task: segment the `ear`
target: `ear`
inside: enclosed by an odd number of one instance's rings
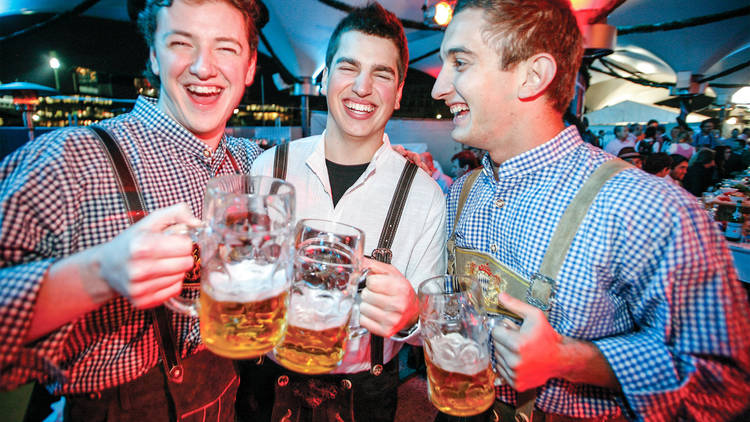
[[[399,85],[395,100],[394,110],[396,110],[400,109],[400,101],[402,97],[403,92],[404,82],[401,82]]]
[[[321,83],[320,93],[323,95],[327,95],[328,71],[329,72],[327,67],[325,67],[322,74]]]
[[[253,53],[251,57],[250,57],[248,69],[245,78],[245,86],[250,86],[254,79],[257,61],[257,51]]]
[[[557,68],[554,58],[549,53],[538,53],[525,61],[522,66],[523,73],[520,76],[522,79],[518,95],[521,100],[532,100],[542,95],[555,77]]]
[[[151,68],[152,73],[157,76],[159,76],[159,65],[154,48],[150,48],[149,51],[149,57]]]

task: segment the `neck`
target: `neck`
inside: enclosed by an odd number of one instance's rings
[[[494,141],[488,151],[493,162],[499,165],[512,158],[537,147],[550,140],[565,128],[562,118],[562,114],[546,105],[532,104],[522,104],[521,110],[515,114],[515,121],[507,131]]]
[[[351,137],[341,132],[336,125],[328,124],[325,134],[325,158],[337,164],[350,165],[362,164],[370,162],[376,151],[380,148],[383,143],[384,128],[372,136],[364,138]]]

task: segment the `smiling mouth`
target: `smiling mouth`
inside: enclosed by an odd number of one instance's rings
[[[469,108],[467,104],[462,103],[460,104],[455,104],[451,106],[450,107],[450,112],[455,116],[457,116],[464,112],[469,112]]]
[[[344,106],[347,108],[356,112],[366,113],[370,113],[374,111],[375,110],[375,106],[352,102],[344,102]]]
[[[186,87],[186,88],[190,94],[201,96],[214,96],[220,94],[224,89],[214,86],[204,86],[190,85]]]

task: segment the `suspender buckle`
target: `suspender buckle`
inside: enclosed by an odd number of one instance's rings
[[[392,251],[388,248],[376,248],[371,254],[372,258],[380,262],[390,264],[392,257]]]
[[[548,313],[554,303],[557,287],[554,280],[540,273],[535,273],[531,278],[529,286],[526,293],[526,298],[528,303],[538,308],[546,313]]]
[[[383,365],[381,364],[376,364],[375,366],[374,364],[370,370],[370,373],[375,376],[378,376],[382,374],[383,370]]]
[[[183,369],[182,365],[175,365],[177,366],[172,366],[169,370],[169,377],[171,381],[177,384],[180,384],[183,380]]]

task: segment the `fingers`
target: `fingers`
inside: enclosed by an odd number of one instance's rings
[[[131,281],[136,284],[143,284],[148,281],[165,277],[179,276],[184,277],[185,273],[193,267],[194,262],[192,256],[182,256],[178,257],[154,259],[141,261],[131,267],[129,276]]]
[[[158,233],[138,233],[131,241],[129,245],[130,249],[130,256],[132,260],[146,259],[149,260],[160,258],[187,257],[192,255],[193,242],[187,235]]]
[[[135,225],[150,231],[162,231],[168,227],[177,224],[184,224],[190,227],[194,227],[200,225],[201,221],[195,217],[185,203],[181,203],[156,210],[152,212]]]
[[[542,312],[539,309],[527,303],[521,301],[511,296],[506,293],[500,293],[498,296],[499,302],[505,307],[512,312],[520,316],[524,320],[528,317],[536,317],[539,312]]]
[[[498,321],[496,325],[492,330],[491,335],[496,348],[502,348],[506,350],[510,353],[518,353],[518,343],[520,340],[520,334],[518,329],[512,327],[518,327],[507,319],[503,319]]]
[[[136,308],[143,309],[151,308],[162,304],[167,300],[180,294],[182,287],[182,276],[174,278],[165,277],[159,284],[163,287],[148,294],[129,298],[130,303]],[[156,283],[157,279],[152,282]],[[172,281],[177,279],[177,282]]]

